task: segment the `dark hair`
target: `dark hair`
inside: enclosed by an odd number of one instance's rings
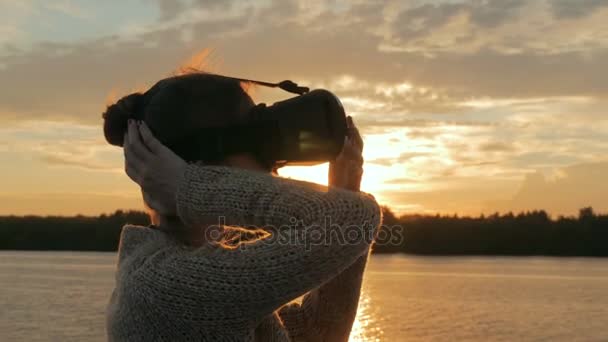
[[[133,93],[122,98],[114,104],[110,105],[103,114],[105,139],[112,145],[122,146],[129,119],[144,121],[159,140],[174,151],[179,156],[188,161],[200,161],[214,163],[222,160],[206,160],[204,137],[199,133],[201,129],[232,125],[246,122],[248,114],[254,103],[239,81],[218,75],[206,73],[193,73],[163,79],[144,93]],[[252,153],[264,167],[271,171],[274,167],[274,161],[266,160]]]

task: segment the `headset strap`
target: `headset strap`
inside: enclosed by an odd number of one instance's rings
[[[277,87],[285,91],[296,94],[301,95],[309,92],[309,87],[302,87],[290,80],[285,80],[278,83],[274,83],[247,79],[231,77],[229,76],[223,76],[230,79],[237,80],[242,82],[246,82],[264,86],[268,87],[277,88]]]

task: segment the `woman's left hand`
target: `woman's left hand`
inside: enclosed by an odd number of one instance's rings
[[[130,121],[123,145],[125,158],[125,170],[128,176],[141,187],[146,203],[153,209],[163,216],[175,216],[177,212],[176,196],[179,184],[184,176],[187,163],[153,136],[150,130],[144,122],[138,123]]]
[[[344,146],[342,151],[334,161],[330,162],[329,169],[329,185],[353,191],[359,191],[363,170],[363,159],[362,155],[363,147],[363,140],[350,115],[347,119],[347,124],[348,134],[345,140]]]

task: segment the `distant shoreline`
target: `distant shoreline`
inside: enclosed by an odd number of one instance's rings
[[[532,254],[528,255],[518,255],[496,254],[418,254],[403,252],[392,252],[388,253],[382,252],[374,252],[371,256],[383,256],[400,255],[410,257],[426,257],[449,258],[453,257],[456,258],[461,257],[482,258],[486,257],[499,258],[544,258],[567,259],[573,258],[590,259],[604,259],[608,257],[608,255],[591,256],[589,255],[536,255]],[[7,252],[37,252],[44,253],[61,252],[96,253],[113,254],[117,253],[117,250],[54,250],[46,249],[48,250],[18,249],[0,249],[0,253]]]
[[[397,217],[387,208],[383,208],[384,214],[383,226],[374,246],[374,254],[400,254],[416,256],[443,256],[546,257],[608,257],[608,215],[595,214],[592,208],[582,208],[578,217],[561,217],[553,220],[545,211],[534,211],[522,213],[473,217],[414,215]],[[0,251],[72,251],[115,252],[118,246],[121,228],[126,224],[149,225],[149,217],[145,212],[119,210],[113,213],[95,216],[54,217],[28,216],[0,216]]]

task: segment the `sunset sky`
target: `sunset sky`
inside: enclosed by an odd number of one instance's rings
[[[122,208],[143,208],[139,189],[124,175],[121,149],[108,145],[103,138],[101,115],[109,98],[145,89],[161,78],[170,76],[182,63],[206,47],[214,50],[209,60],[209,70],[229,75],[272,81],[290,79],[313,88],[326,88],[336,93],[360,127],[366,140],[364,189],[400,213],[475,214],[545,208],[552,214],[575,214],[581,206],[592,206],[599,211],[608,211],[608,0],[339,1],[283,0],[251,1],[168,0],[78,1],[0,0],[0,214],[96,214]],[[282,175],[326,182],[326,165],[309,169],[284,169]],[[256,101],[271,102],[289,97],[281,91],[259,89],[253,93]]]

